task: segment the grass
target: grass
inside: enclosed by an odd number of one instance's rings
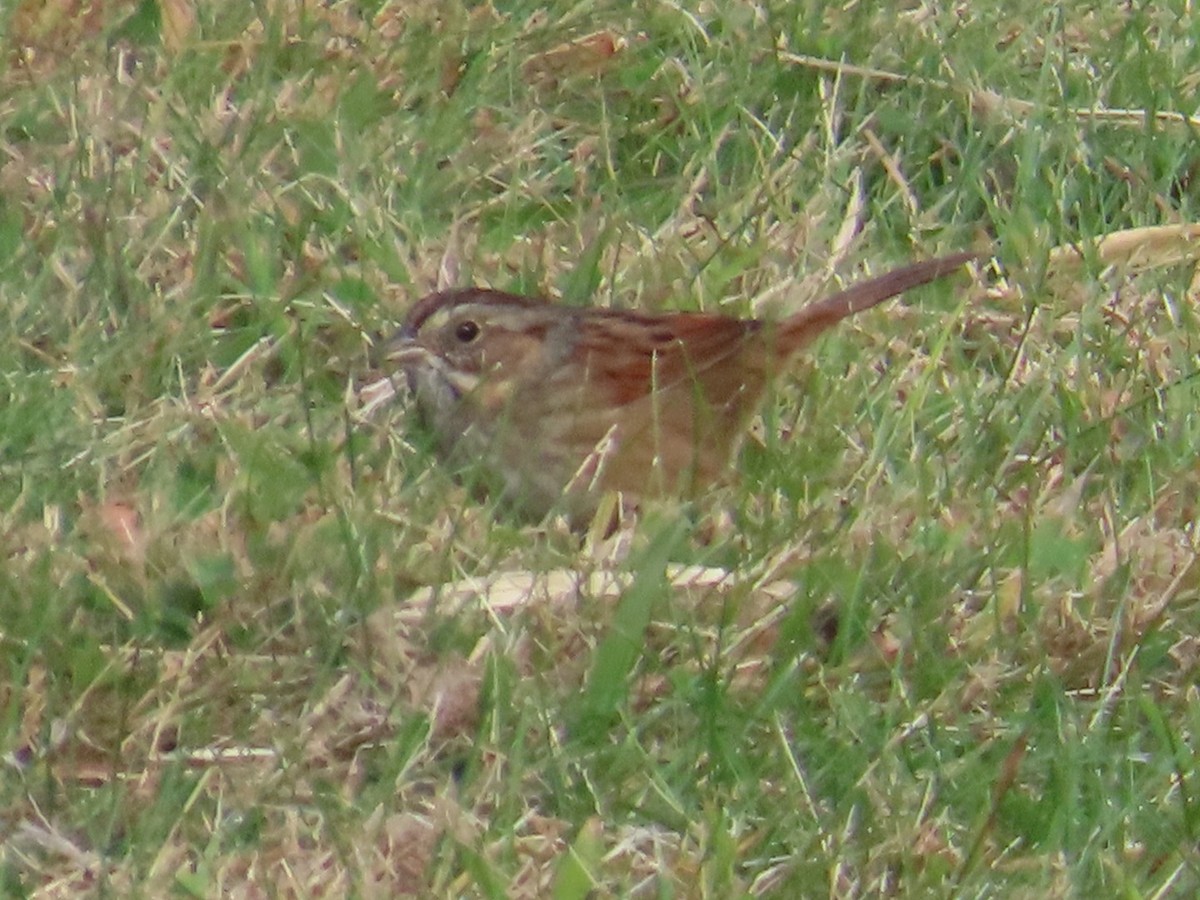
[[[222,4],[45,1],[4,11],[0,102],[0,456],[0,673],[2,891],[5,895],[236,896],[1191,896],[1199,887],[1195,686],[1200,609],[1193,523],[1199,489],[1192,270],[1155,245],[1147,262],[1109,266],[1096,241],[1120,231],[1196,220],[1191,91],[1198,53],[1183,4],[1101,8],[1024,3],[956,10],[806,3],[645,5]],[[913,258],[995,242],[998,263],[843,325],[776,392],[731,484],[690,508],[656,505],[611,538],[516,522],[471,499],[401,410],[360,423],[350,411],[374,342],[444,273],[451,278],[599,303],[778,315],[850,278]],[[1075,271],[1053,247],[1084,250]]]

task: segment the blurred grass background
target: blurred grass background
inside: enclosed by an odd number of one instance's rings
[[[1119,231],[1195,221],[1195,121],[1188,119],[1200,67],[1186,3],[1136,7],[1008,2],[985,8],[793,2],[498,4],[22,0],[0,14],[0,440],[0,693],[6,761],[0,781],[4,895],[241,896],[1190,896],[1197,891],[1197,669],[1195,289],[1190,265],[1105,265],[1094,242]],[[776,391],[730,485],[694,508],[652,507],[632,531],[582,540],[559,523],[517,523],[476,502],[436,461],[402,409],[361,423],[352,412],[373,345],[440,276],[597,304],[780,315],[848,280],[921,256],[994,244],[999,261],[843,325]],[[1080,248],[1083,266],[1056,267],[1054,248]]]

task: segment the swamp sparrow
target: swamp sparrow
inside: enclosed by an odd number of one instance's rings
[[[592,514],[606,490],[635,496],[692,495],[712,485],[729,467],[743,435],[774,376],[807,344],[841,319],[948,274],[979,255],[965,252],[901,267],[830,296],[777,323],[706,313],[647,313],[566,306],[488,289],[468,288],[432,294],[417,302],[386,349],[386,361],[405,373],[419,409],[443,451],[462,463],[476,461],[497,480],[503,496],[538,517],[556,508],[579,522]]]

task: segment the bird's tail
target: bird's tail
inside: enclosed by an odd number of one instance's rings
[[[777,347],[781,356],[789,356],[801,349],[824,331],[846,317],[865,310],[913,288],[929,283],[953,272],[966,263],[983,258],[983,254],[967,251],[927,260],[896,268],[876,277],[855,284],[844,290],[808,306],[798,313],[782,321],[776,336]]]

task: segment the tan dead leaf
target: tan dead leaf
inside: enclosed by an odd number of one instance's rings
[[[523,829],[514,842],[514,848],[521,857],[531,861],[540,868],[552,862],[567,849],[566,836],[572,829],[573,823],[562,819],[530,812],[523,817],[521,824]]]
[[[1094,248],[1095,256],[1106,266],[1114,266],[1127,271],[1146,271],[1200,260],[1200,223],[1133,228],[1114,232],[1097,239]],[[1073,278],[1083,266],[1084,256],[1076,245],[1061,245],[1051,251],[1047,275],[1052,278]]]
[[[123,770],[111,751],[95,746],[84,736],[73,732],[63,737],[62,741],[48,754],[54,776],[62,783],[71,783],[97,787],[107,784]]]
[[[389,816],[385,821],[373,848],[374,853],[368,856],[363,870],[377,886],[390,886],[395,892],[394,896],[421,896],[428,890],[426,871],[435,854],[437,844],[441,837],[441,829],[427,818],[410,813],[400,813]]]
[[[576,603],[581,596],[597,600],[617,600],[633,580],[628,573],[602,567],[588,574],[568,568],[542,572],[522,571],[497,572],[418,590],[400,605],[384,607],[372,614],[370,625],[387,633],[396,633],[400,624],[397,618],[409,620],[412,610],[420,610],[435,602],[443,609],[479,608],[498,619],[522,609],[537,608],[562,609]],[[715,567],[673,565],[667,567],[666,575],[671,586],[682,596],[706,596],[704,592],[725,592],[746,583],[746,574]],[[790,594],[790,584],[782,580],[772,580],[768,583],[753,578],[755,588],[774,604],[783,602]]]
[[[1123,565],[1129,565],[1129,584],[1123,594],[1128,622],[1137,636],[1159,621],[1179,595],[1182,588],[1196,583],[1193,572],[1197,559],[1197,547],[1186,529],[1164,527],[1151,516],[1142,516],[1132,520],[1115,534],[1110,527],[1104,527],[1104,546],[1092,560],[1090,582],[1102,583],[1117,575]]]
[[[1182,674],[1189,676],[1200,667],[1200,637],[1189,635],[1184,635],[1171,646],[1168,653]]]
[[[62,57],[68,55],[81,41],[99,36],[107,26],[118,19],[133,4],[131,0],[97,0],[91,3],[80,0],[24,0],[14,10],[8,23],[12,43],[30,52],[44,51],[49,56]]]
[[[1028,732],[1022,732],[1014,742],[1012,747],[1002,763],[1001,770],[993,789],[994,806],[998,806],[1003,798],[1017,782],[1021,765],[1026,755],[1028,744]]]
[[[47,670],[45,665],[40,659],[36,659],[30,664],[21,698],[21,713],[20,738],[12,753],[15,760],[20,763],[26,761],[33,753],[45,724],[47,703],[46,695],[47,683]]]
[[[625,45],[624,40],[610,31],[602,30],[562,44],[529,58],[522,66],[523,74],[529,82],[536,84],[548,84],[564,77],[599,74],[610,66],[618,53]]]
[[[125,561],[138,565],[144,563],[147,541],[140,515],[132,503],[125,500],[110,500],[103,503],[96,508],[97,519],[104,533],[109,536]]]
[[[460,53],[447,53],[442,60],[439,81],[439,87],[442,93],[448,97],[452,96],[457,89],[466,70],[466,61]]]
[[[889,665],[893,664],[900,656],[904,649],[904,643],[896,633],[890,620],[891,616],[885,616],[871,633],[871,641],[882,660]]]
[[[478,721],[479,699],[482,679],[478,667],[461,660],[443,666],[433,679],[427,690],[425,698],[432,721],[432,738],[443,739],[466,734],[474,729]]]
[[[159,0],[161,20],[161,32],[163,44],[169,53],[176,54],[183,49],[196,25],[196,15],[193,3],[189,0]]]

